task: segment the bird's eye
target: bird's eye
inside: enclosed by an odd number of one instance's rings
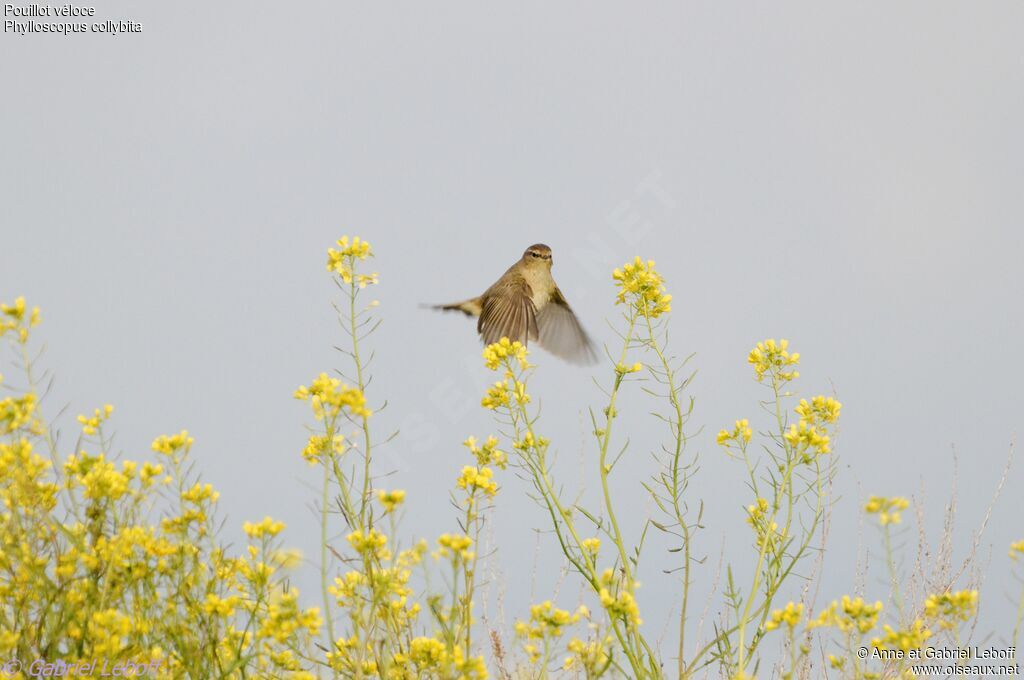
[[[537,258],[541,256],[539,254],[535,252],[532,252],[530,253],[532,257]]]

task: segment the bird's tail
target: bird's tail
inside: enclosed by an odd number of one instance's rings
[[[425,305],[429,308],[442,311],[457,311],[472,317],[479,317],[482,308],[480,298],[478,297],[455,303],[434,305]]]

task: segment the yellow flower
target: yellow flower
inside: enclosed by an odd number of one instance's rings
[[[303,458],[311,465],[318,464],[322,459],[323,453],[327,451],[328,447],[328,437],[325,435],[311,435],[302,453]],[[335,454],[341,454],[344,450],[344,439],[343,435],[338,434],[333,436],[331,450]]]
[[[671,311],[672,296],[665,292],[664,279],[655,269],[654,260],[643,261],[638,255],[633,261],[614,270],[612,276],[619,289],[616,304],[629,304],[639,315],[654,318]]]
[[[610,616],[620,618],[630,624],[636,626],[642,625],[642,621],[637,603],[630,590],[636,587],[636,583],[629,583],[628,581],[618,582],[613,569],[605,569],[600,576],[599,600]]]
[[[791,629],[800,623],[804,610],[804,605],[801,603],[798,604],[790,601],[783,609],[776,609],[771,612],[769,620],[765,622],[764,629],[767,631],[771,631],[780,627],[780,625],[785,624]]]
[[[41,320],[40,312],[38,307],[33,307],[28,314],[28,319],[26,324],[26,314],[27,306],[24,297],[19,297],[10,305],[0,303],[0,337],[4,336],[8,331],[14,331],[17,336],[17,341],[23,344],[27,343],[29,335],[29,329],[39,324]]]
[[[231,617],[234,613],[236,608],[240,602],[240,598],[233,596],[223,599],[212,593],[207,595],[203,605],[203,610],[208,614],[213,614],[223,618]]]
[[[471,549],[473,541],[469,536],[463,535],[454,535],[446,533],[439,537],[437,542],[440,548],[438,552],[439,556],[452,556],[458,559],[471,560],[475,556]]]
[[[489,497],[493,497],[497,492],[498,488],[497,484],[493,480],[493,472],[490,468],[484,467],[465,466],[457,482],[458,487],[467,491],[472,496],[479,490]]]
[[[102,422],[107,421],[115,408],[111,405],[107,404],[101,409],[97,407],[94,411],[94,415],[90,417],[83,415],[77,417],[78,422],[83,426],[83,433],[87,435],[94,435],[98,430]]]
[[[327,270],[338,274],[346,284],[351,284],[354,280],[359,287],[364,288],[367,284],[377,284],[377,274],[354,276],[354,265],[357,260],[363,260],[373,256],[371,245],[355,236],[350,242],[349,236],[344,236],[336,242],[340,250],[328,249]]]
[[[925,603],[925,613],[927,617],[935,619],[940,628],[954,629],[959,621],[967,621],[977,613],[978,595],[978,590],[964,590],[956,592],[945,591],[945,593],[929,595]]]
[[[909,500],[903,497],[891,497],[871,496],[864,507],[865,513],[878,515],[880,524],[884,526],[890,524],[897,524],[901,522],[901,512],[909,507]]]
[[[513,443],[513,448],[525,452],[532,450],[538,451],[545,448],[549,444],[549,440],[544,437],[534,437],[532,432],[527,431],[523,436],[523,439]]]
[[[93,613],[89,622],[89,637],[93,642],[93,650],[96,655],[113,655],[119,653],[125,646],[132,629],[131,619],[114,608]]]
[[[496,370],[503,365],[508,367],[511,360],[517,361],[520,369],[525,370],[530,367],[527,358],[528,352],[526,346],[518,341],[511,341],[506,337],[502,337],[499,341],[486,346],[483,351],[483,356],[487,369]]]
[[[424,672],[441,670],[447,659],[447,651],[444,643],[434,638],[418,637],[412,640],[410,646],[410,658],[420,672]]]
[[[582,546],[584,550],[592,555],[597,555],[600,549],[601,543],[600,538],[595,537],[591,538],[585,539],[582,542]]]
[[[788,340],[782,339],[777,342],[772,338],[759,343],[748,355],[748,362],[753,366],[758,382],[762,381],[765,374],[776,376],[781,382],[789,381],[799,377],[799,373],[795,371],[785,371],[787,367],[799,364],[800,353],[789,353],[788,348]]]
[[[615,372],[620,375],[624,375],[639,372],[643,370],[643,363],[637,362],[630,366],[619,363],[615,365]]]
[[[498,442],[497,438],[490,435],[482,445],[478,445],[477,440],[471,436],[464,441],[463,445],[467,447],[476,458],[479,466],[483,466],[492,464],[501,469],[505,469],[508,463],[507,454],[497,448]]]
[[[29,392],[20,397],[6,397],[0,401],[0,434],[10,434],[24,427],[34,434],[38,434],[40,429],[39,423],[33,418],[37,404],[36,394]]]
[[[827,627],[835,627],[844,632],[850,632],[855,630],[861,633],[866,633],[875,627],[883,607],[882,602],[877,600],[874,604],[866,603],[861,596],[854,599],[844,595],[841,601],[833,601],[828,608],[822,611],[817,618],[808,623],[808,628]]]
[[[261,522],[257,523],[246,522],[243,526],[245,533],[251,538],[273,537],[277,535],[285,528],[285,524],[279,521],[275,521],[267,515]]]
[[[586,677],[600,677],[607,669],[610,663],[611,638],[606,636],[602,639],[585,642],[575,637],[571,639],[567,645],[567,650],[571,654],[564,659],[563,670],[572,670],[579,666],[583,669]]]
[[[728,449],[731,443],[739,443],[744,444],[749,443],[752,437],[752,430],[747,419],[736,420],[732,431],[725,429],[720,430],[717,436],[717,443]]]
[[[319,420],[332,419],[340,413],[343,408],[347,409],[352,415],[368,417],[373,414],[366,406],[366,398],[358,388],[343,385],[339,379],[333,378],[322,372],[308,387],[300,386],[294,393],[294,398],[310,402],[315,416]]]
[[[187,452],[194,442],[194,438],[190,437],[187,430],[182,430],[180,433],[172,436],[162,435],[156,438],[151,445],[153,450],[159,453],[170,456],[180,450]]]
[[[577,622],[581,617],[588,613],[585,607],[581,607],[574,613],[557,608],[548,600],[530,607],[530,621],[519,621],[514,625],[517,636],[530,640],[556,639],[561,637],[564,628]],[[528,654],[530,648],[534,645],[527,645]]]
[[[801,420],[797,425],[790,425],[789,430],[785,433],[784,438],[798,455],[809,459],[813,454],[827,454],[831,452],[829,436],[815,426],[809,425],[807,420]]]
[[[347,535],[346,539],[352,547],[358,553],[366,555],[373,555],[379,559],[384,559],[389,557],[390,553],[387,549],[387,537],[376,529],[371,528],[368,533],[358,530],[352,532]]]
[[[163,474],[164,470],[163,466],[159,464],[153,464],[149,462],[144,463],[144,464],[140,474],[140,479],[144,486],[150,486],[153,482],[154,478]]]
[[[914,649],[920,649],[932,635],[932,631],[925,627],[922,619],[916,619],[913,624],[905,629],[897,630],[888,625],[882,626],[885,632],[884,636],[873,638],[872,645],[877,648],[899,648],[905,652]]]
[[[219,493],[214,490],[211,484],[203,484],[197,483],[190,489],[182,492],[181,497],[182,501],[194,504],[199,505],[206,501],[216,502],[219,498]],[[268,517],[264,522],[270,521]]]
[[[390,491],[380,490],[377,491],[377,496],[380,503],[385,508],[385,512],[392,512],[398,506],[404,502],[406,494],[404,490],[395,489]]]
[[[485,408],[492,410],[508,406],[511,401],[511,392],[506,379],[495,383],[488,390],[486,394],[481,401],[481,405]]]
[[[1024,539],[1011,543],[1010,548],[1009,555],[1012,559],[1016,560],[1021,559],[1024,554]]]
[[[817,395],[809,402],[805,399],[801,399],[799,404],[795,409],[796,413],[800,416],[801,422],[805,422],[809,425],[814,425],[820,423],[835,423],[839,416],[842,404],[833,398]]]

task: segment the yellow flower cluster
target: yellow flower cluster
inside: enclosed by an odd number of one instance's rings
[[[156,452],[168,456],[173,456],[179,452],[187,453],[195,441],[189,434],[187,430],[183,430],[174,436],[162,435],[156,438],[152,443],[151,448]]]
[[[612,276],[618,287],[617,304],[629,304],[639,315],[651,318],[656,318],[671,311],[672,296],[665,292],[664,279],[656,270],[654,260],[643,261],[638,255],[633,261],[614,270]]]
[[[964,590],[956,592],[947,591],[941,594],[930,595],[925,601],[925,616],[935,620],[940,628],[951,629],[956,627],[958,622],[967,621],[976,614],[979,594],[977,590]]]
[[[593,537],[585,539],[580,543],[584,551],[593,556],[597,555],[601,546],[601,538]]]
[[[933,634],[925,625],[921,619],[917,619],[907,628],[897,630],[886,624],[883,628],[885,635],[873,638],[871,643],[876,649],[889,648],[897,648],[905,652],[914,649],[920,649]]]
[[[243,530],[250,538],[259,539],[277,536],[286,527],[283,522],[273,520],[271,517],[267,516],[260,523],[254,523],[246,522],[243,526]]]
[[[502,337],[499,341],[486,346],[483,351],[483,356],[487,369],[496,370],[501,366],[510,367],[509,361],[516,361],[521,371],[528,369],[530,365],[527,359],[528,353],[526,346],[518,341],[511,341],[506,337]]]
[[[1009,555],[1012,559],[1016,560],[1021,559],[1024,555],[1024,539],[1014,542],[1010,546]]]
[[[788,348],[788,340],[784,339],[777,341],[771,338],[759,343],[748,355],[748,363],[753,365],[758,382],[762,381],[765,375],[772,376],[783,382],[789,381],[799,377],[799,372],[792,370],[786,370],[790,367],[798,364],[800,357],[799,353],[789,353]]]
[[[638,605],[631,591],[637,587],[635,583],[627,583],[615,578],[615,572],[611,569],[605,569],[600,576],[600,588],[598,594],[602,605],[611,617],[620,619],[632,626],[638,626],[642,624]]]
[[[784,437],[797,455],[807,460],[812,459],[814,454],[827,454],[831,452],[830,443],[830,437],[813,425],[808,425],[806,421],[801,420],[798,424],[792,424]]]
[[[423,540],[410,549],[399,551],[393,560],[387,537],[372,528],[351,533],[349,540],[361,558],[352,562],[361,565],[359,570],[353,569],[334,579],[334,584],[326,590],[335,597],[337,605],[347,612],[359,634],[337,639],[333,651],[327,652],[327,660],[330,666],[348,678],[363,673],[375,676],[381,668],[387,669],[388,677],[416,677],[412,675],[402,675],[403,670],[412,673],[408,654],[395,650],[384,655],[376,637],[364,637],[368,631],[359,621],[379,621],[391,632],[397,631],[404,638],[411,637],[413,626],[421,609],[420,604],[411,601],[414,593],[409,585],[411,567],[420,564],[427,547]]]
[[[409,653],[395,656],[395,667],[390,677],[412,680],[421,677],[458,678],[462,680],[482,680],[488,677],[486,665],[482,657],[467,655],[461,646],[450,647],[440,639],[426,637],[417,637],[411,640]]]
[[[114,409],[113,405],[107,404],[101,409],[96,407],[93,416],[78,415],[77,420],[82,426],[82,430],[85,435],[95,435],[103,422],[109,419]]]
[[[30,440],[22,438],[9,442],[0,442],[0,489],[0,506],[7,512],[20,506],[25,514],[34,517],[48,513],[56,506],[59,489],[58,485],[47,477],[52,466],[51,462],[35,453]],[[0,522],[9,521],[4,518]]]
[[[35,393],[28,393],[20,396],[6,397],[0,401],[0,435],[7,435],[22,429],[27,430],[29,434],[37,435],[42,433],[42,425],[34,416],[37,404],[37,399]]]
[[[840,414],[842,404],[833,398],[819,395],[812,398],[811,402],[801,398],[799,405],[795,409],[802,423],[812,426],[824,423],[836,423]]]
[[[507,454],[497,448],[499,443],[498,439],[489,435],[482,445],[478,444],[477,440],[471,436],[466,439],[463,443],[475,457],[479,466],[493,465],[500,469],[506,469],[508,464]]]
[[[631,366],[627,366],[621,363],[617,363],[615,367],[615,371],[617,375],[622,376],[632,373],[636,373],[642,371],[644,367],[642,363],[636,362]]]
[[[116,501],[129,494],[129,485],[134,474],[134,464],[126,461],[121,470],[111,461],[107,460],[104,454],[93,456],[82,450],[78,455],[72,455],[67,458],[63,466],[66,477],[66,484],[69,489],[80,487],[85,498],[93,500],[105,500]]]
[[[865,513],[878,515],[880,524],[884,526],[890,524],[899,524],[901,521],[901,512],[909,507],[909,500],[903,497],[891,497],[871,496],[864,507]]]
[[[747,522],[755,531],[758,546],[765,544],[766,549],[770,552],[775,550],[776,543],[785,537],[776,522],[772,520],[772,516],[768,512],[771,506],[767,499],[760,497],[755,502],[746,507],[747,517]]]
[[[883,606],[881,601],[877,601],[873,604],[866,603],[861,596],[854,599],[844,595],[840,601],[833,601],[830,606],[821,612],[817,618],[809,622],[808,626],[812,628],[821,627],[834,627],[843,632],[853,632],[865,633],[876,627]]]
[[[513,399],[520,405],[524,405],[530,402],[530,396],[526,391],[525,383],[515,379],[506,379],[493,383],[481,401],[481,405],[490,410],[509,407]]]
[[[485,409],[494,410],[509,406],[511,402],[511,392],[507,380],[496,381],[488,390],[486,394],[481,400],[481,404]]]
[[[61,659],[70,664],[102,658],[114,668],[120,661],[152,666],[158,678],[205,677],[212,668],[236,669],[236,677],[309,678],[298,658],[310,659],[322,620],[317,609],[299,609],[298,592],[277,575],[280,551],[267,539],[234,557],[215,539],[217,491],[189,474],[187,455],[192,442],[187,432],[155,438],[152,449],[165,458],[164,462],[113,460],[103,440],[85,442],[99,450],[82,450],[65,457],[53,450],[54,462],[35,452],[49,426],[38,416],[34,391],[13,395],[0,404],[0,425],[4,430],[0,448],[0,539],[5,548],[0,554],[0,649],[6,657],[35,658],[42,649],[60,650]],[[5,329],[37,317],[21,301],[3,308]],[[104,406],[79,420],[86,435],[97,434],[113,409]],[[162,495],[153,485],[159,479],[179,490],[173,496]],[[258,532],[268,539],[281,528],[266,519]]]
[[[522,452],[539,451],[545,449],[550,442],[546,437],[540,436],[535,437],[532,432],[527,431],[519,441],[513,442],[513,448]]]
[[[610,635],[605,637],[585,642],[575,637],[571,639],[567,645],[569,655],[564,658],[563,669],[569,671],[580,669],[586,678],[596,678],[602,676],[608,669],[611,663],[611,645],[612,641]]]
[[[440,557],[451,557],[457,560],[459,559],[468,561],[473,559],[474,553],[471,549],[474,541],[469,536],[463,535],[445,533],[440,536],[437,541],[439,548],[437,555]]]
[[[580,618],[589,616],[589,612],[586,607],[582,606],[574,613],[556,608],[549,599],[540,604],[532,605],[530,609],[530,621],[516,621],[515,630],[518,636],[529,640],[551,638],[557,638],[561,636],[564,628],[577,622]]]
[[[478,490],[488,497],[493,497],[497,492],[498,488],[497,484],[493,479],[493,472],[490,468],[484,467],[464,466],[461,474],[457,481],[458,488],[466,490],[472,499]]]
[[[358,237],[354,237],[350,242],[349,236],[344,236],[337,241],[338,250],[332,248],[328,249],[327,270],[338,274],[346,284],[356,283],[360,289],[378,282],[378,273],[364,274],[355,274],[355,260],[363,260],[373,256],[372,249],[369,243],[362,240]]]
[[[315,416],[319,420],[327,419],[332,420],[344,409],[356,416],[368,417],[373,414],[366,406],[366,398],[358,388],[344,386],[339,379],[333,378],[322,372],[308,387],[300,386],[294,393],[294,398],[310,402]]]
[[[750,441],[752,437],[752,429],[747,419],[736,420],[734,428],[731,431],[726,429],[721,429],[717,436],[717,443],[727,449],[734,443],[738,443],[742,446]]]
[[[390,491],[378,490],[377,495],[378,500],[384,508],[387,513],[393,512],[396,508],[404,502],[406,495],[405,490],[396,489]]]
[[[0,338],[12,331],[16,336],[19,343],[24,344],[28,341],[30,329],[38,325],[42,319],[38,307],[34,307],[29,311],[24,297],[19,297],[10,305],[0,303]]]
[[[387,537],[376,529],[370,529],[369,531],[357,530],[351,532],[346,536],[346,540],[357,553],[363,555],[370,555],[379,560],[386,560],[390,559],[390,551],[387,546]]]
[[[303,458],[311,465],[315,465],[322,462],[324,453],[328,452],[328,435],[313,435],[310,436],[306,446],[302,452]],[[338,455],[344,452],[344,437],[340,434],[334,434],[330,439],[330,452],[336,455]]]
[[[783,624],[787,625],[791,630],[800,623],[804,612],[804,605],[801,603],[798,604],[791,601],[783,608],[773,610],[764,625],[765,631],[771,631],[777,629]]]
[[[784,437],[796,455],[806,462],[810,462],[817,455],[823,455],[831,452],[830,439],[828,432],[828,426],[837,422],[842,404],[833,398],[817,395],[809,402],[802,398],[795,410],[800,417],[799,422],[790,426]]]

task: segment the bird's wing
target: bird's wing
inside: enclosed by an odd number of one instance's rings
[[[512,341],[520,341],[525,345],[530,340],[536,340],[538,336],[536,312],[532,299],[532,290],[526,281],[520,276],[510,276],[506,275],[492,286],[482,297],[482,303],[477,328],[485,344],[492,344],[505,337]]]
[[[555,355],[572,363],[583,364],[594,364],[597,358],[597,353],[587,334],[559,289],[556,287],[549,302],[541,308],[537,315],[539,334],[538,342],[545,349]]]

